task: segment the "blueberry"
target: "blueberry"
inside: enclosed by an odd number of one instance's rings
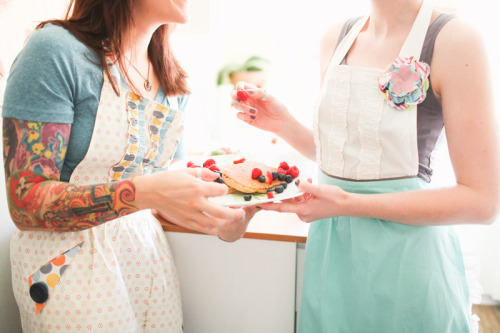
[[[280,173],[278,174],[278,178],[280,181],[284,181],[285,179],[285,175]]]
[[[277,193],[281,193],[285,190],[284,189],[282,185],[279,185],[275,187],[276,194]]]
[[[274,171],[276,172],[272,172],[272,177],[273,181],[277,179],[278,179],[279,175],[278,172]]]
[[[224,182],[222,178],[223,177],[220,177],[216,179],[215,182],[223,184]]]
[[[269,188],[268,187],[267,192],[271,192],[275,191],[275,188]]]
[[[286,183],[291,183],[293,181],[293,177],[290,175],[286,175],[284,181],[285,179]]]
[[[285,182],[283,182],[278,185],[280,185],[285,189],[286,189],[288,184]]]
[[[266,179],[264,175],[260,175],[258,178],[258,181],[262,183],[263,183],[267,180]]]
[[[245,202],[246,201],[250,201],[252,199],[252,195],[248,194],[245,194],[244,197]]]

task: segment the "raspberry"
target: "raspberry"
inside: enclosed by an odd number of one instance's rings
[[[268,184],[271,185],[273,181],[273,177],[270,171],[266,171],[267,181]]]
[[[287,174],[290,175],[294,178],[298,177],[299,175],[299,171],[297,167],[298,166],[293,166],[288,170]]]
[[[246,160],[244,157],[238,160],[234,160],[233,163],[233,164],[237,164],[242,163],[246,161]]]
[[[262,172],[261,169],[257,168],[254,168],[252,171],[252,177],[253,179],[257,179],[261,174],[262,176]]]
[[[203,163],[203,167],[206,167],[207,168],[211,166],[212,165],[216,164],[215,160],[213,159],[208,159]]]
[[[280,167],[281,168],[278,168],[277,172],[279,173],[277,174],[281,174],[286,175],[287,174],[287,170],[284,169]]]
[[[217,165],[215,164],[213,164],[209,166],[208,169],[212,171],[221,171]]]
[[[269,191],[271,192],[267,192],[267,197],[270,199],[275,198],[275,192],[273,191]]]
[[[239,99],[243,102],[245,102],[248,98],[248,93],[244,90],[241,89],[237,91],[237,94],[236,94]]]
[[[283,168],[281,169],[288,170],[290,168],[287,162],[284,161],[280,163],[278,168]]]

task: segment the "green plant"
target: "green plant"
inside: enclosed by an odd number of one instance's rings
[[[265,65],[270,62],[268,60],[258,56],[251,56],[242,64],[238,64],[232,63],[225,66],[218,72],[217,85],[221,85],[225,83],[228,83],[232,80],[230,79],[232,74],[246,71],[251,72],[263,71],[265,69]]]

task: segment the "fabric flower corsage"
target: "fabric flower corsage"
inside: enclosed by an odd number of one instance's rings
[[[404,110],[414,105],[421,103],[425,98],[429,84],[428,79],[430,71],[429,65],[423,62],[416,61],[413,57],[398,57],[378,79],[379,88],[386,95],[389,105],[399,110]]]

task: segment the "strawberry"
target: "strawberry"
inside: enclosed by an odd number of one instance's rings
[[[212,171],[221,171],[217,165],[215,164],[213,164],[209,166],[208,169]]]
[[[267,197],[270,199],[275,198],[275,192],[273,191],[269,191],[271,192],[267,192]]]
[[[294,178],[298,177],[299,175],[299,171],[297,167],[298,166],[293,166],[288,170],[287,174],[290,175]]]
[[[252,177],[253,179],[257,179],[261,174],[262,176],[262,170],[258,168],[254,168],[252,171]]]
[[[203,167],[206,167],[207,168],[211,166],[212,165],[216,164],[215,160],[211,158],[209,159],[208,159],[203,163]]]
[[[189,161],[188,160],[187,165],[188,168],[193,167],[194,163],[193,161]]]
[[[266,176],[267,182],[270,186],[271,185],[273,181],[273,177],[270,171],[266,171]]]
[[[284,169],[280,167],[280,168],[277,169],[278,174],[282,174],[285,175],[287,174],[287,170]]]
[[[278,168],[283,168],[281,169],[288,170],[289,168],[289,166],[287,162],[284,161],[280,163]]]
[[[242,163],[246,161],[246,160],[244,157],[238,160],[234,160],[233,163],[233,164],[237,164]]]
[[[236,94],[239,99],[243,102],[245,102],[248,98],[248,92],[247,94],[246,90],[241,89],[237,91],[237,94]]]

